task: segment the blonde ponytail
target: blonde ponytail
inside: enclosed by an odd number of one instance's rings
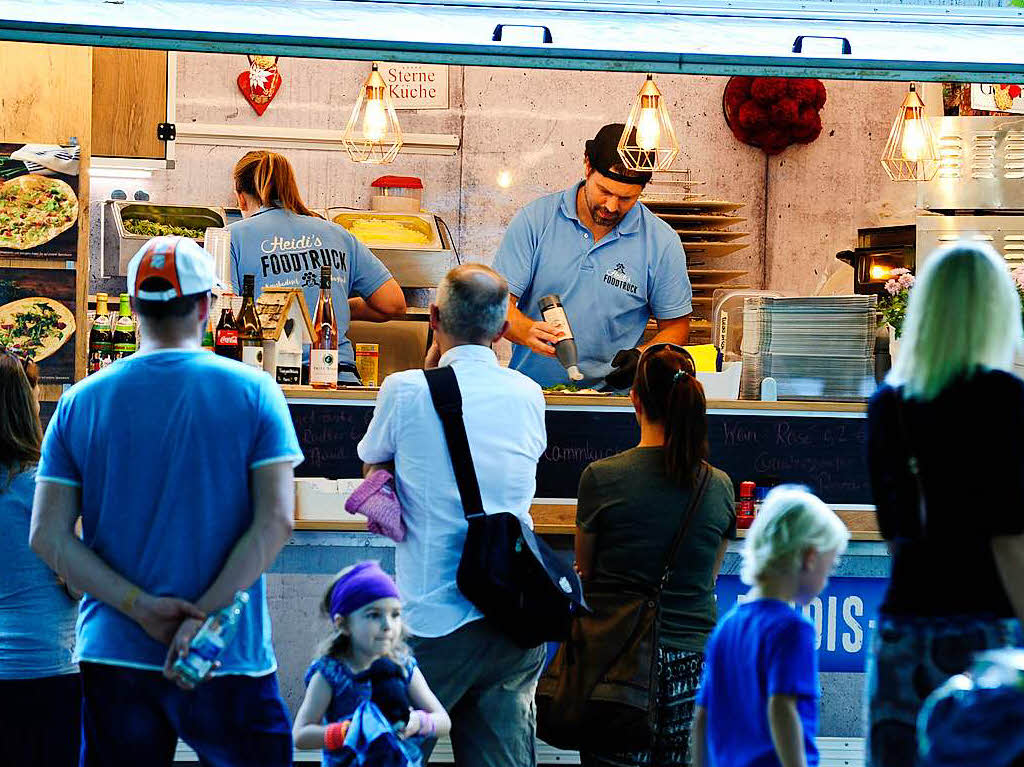
[[[282,155],[264,150],[255,150],[244,155],[236,164],[233,175],[235,191],[253,196],[263,207],[280,207],[299,215],[323,218],[306,206],[302,200],[291,164]]]

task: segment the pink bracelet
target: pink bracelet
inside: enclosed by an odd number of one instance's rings
[[[431,714],[424,710],[416,710],[416,713],[420,720],[420,735],[427,738],[432,738],[436,736],[436,723]],[[425,722],[429,722],[429,732],[426,731],[425,726]]]

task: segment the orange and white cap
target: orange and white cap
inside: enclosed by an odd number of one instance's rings
[[[215,284],[215,267],[213,257],[192,239],[179,236],[158,236],[147,241],[132,258],[127,269],[128,292],[132,297],[152,301],[168,301],[174,298],[211,291]],[[146,280],[154,277],[161,278],[171,285],[169,289],[161,291],[144,290],[140,288]]]

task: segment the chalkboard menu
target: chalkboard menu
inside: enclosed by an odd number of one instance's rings
[[[807,485],[827,502],[847,504],[871,504],[871,497],[866,461],[866,418],[855,418],[711,414],[709,418],[709,441],[712,463],[728,473],[736,485],[746,480],[769,485],[793,482]],[[544,498],[576,498],[580,474],[587,464],[637,445],[639,432],[632,410],[621,413],[573,411],[547,411],[548,446],[538,466],[537,496]]]
[[[296,476],[304,477],[351,478],[361,477],[362,464],[356,452],[357,444],[365,433],[373,413],[373,401],[364,405],[306,404],[289,404],[291,415],[305,460],[295,470]]]
[[[749,479],[763,486],[791,482],[806,484],[830,504],[868,504],[872,503],[866,461],[866,419],[849,417],[728,414],[709,414],[709,440],[712,463],[727,472],[736,484]],[[549,410],[546,414],[548,445],[538,464],[536,497],[575,499],[581,473],[588,464],[635,446],[640,433],[632,411],[606,412]],[[373,412],[373,402],[362,405],[313,404],[289,405],[305,460],[296,470],[297,476],[339,478],[360,476],[362,464],[356,453],[356,445],[365,433]]]

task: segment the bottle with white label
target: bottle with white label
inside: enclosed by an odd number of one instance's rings
[[[548,295],[539,299],[538,306],[544,321],[556,327],[562,334],[560,338],[554,345],[556,356],[566,370],[570,379],[574,381],[582,380],[584,376],[578,367],[578,354],[571,328],[559,295]]]
[[[243,275],[242,305],[236,321],[242,362],[259,369],[263,369],[263,333],[254,298],[254,275],[250,274]]]
[[[339,366],[338,354],[339,342],[338,327],[332,299],[331,280],[331,265],[323,265],[321,271],[320,294],[318,298],[313,325],[314,335],[310,356],[310,383],[313,388],[322,389],[336,389]]]

